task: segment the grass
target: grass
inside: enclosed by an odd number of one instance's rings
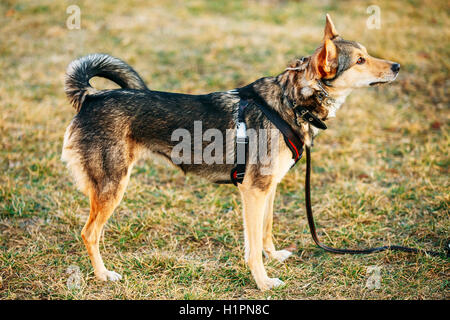
[[[213,185],[150,160],[140,162],[134,171],[124,199],[107,225],[101,248],[106,265],[125,276],[119,283],[102,283],[96,280],[80,236],[88,211],[88,200],[75,189],[60,158],[64,130],[75,113],[64,96],[63,81],[66,65],[75,58],[91,52],[105,52],[128,61],[153,89],[191,93],[201,93],[231,89],[248,83],[259,77],[278,74],[293,57],[310,54],[321,40],[325,13],[330,13],[339,32],[347,39],[358,40],[374,55],[400,62],[402,67],[399,77],[391,86],[365,89],[354,92],[325,132],[318,137],[313,152],[313,202],[320,234],[325,242],[337,246],[371,246],[389,243],[430,249],[443,247],[449,236],[449,55],[448,36],[449,9],[445,1],[376,1],[381,9],[382,29],[366,29],[366,8],[373,3],[356,1],[329,2],[247,1],[114,1],[74,1],[81,9],[81,30],[67,30],[66,25],[68,1],[7,1],[0,3],[0,108],[0,255],[0,299],[449,299],[449,261],[434,257],[388,252],[365,256],[338,256],[323,252],[313,244],[306,224],[303,193],[304,161],[289,172],[279,188],[275,204],[274,233],[277,247],[282,248],[294,244],[300,249],[284,264],[265,261],[269,275],[281,278],[287,285],[268,292],[259,292],[243,259],[243,236],[240,200],[235,186]],[[381,266],[381,289],[366,289],[369,266]],[[67,287],[71,265],[80,269],[79,288]],[[99,87],[110,85],[97,80]]]

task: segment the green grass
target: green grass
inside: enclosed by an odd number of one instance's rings
[[[305,217],[303,191],[304,160],[289,173],[280,185],[275,202],[274,233],[277,247],[298,246],[298,252],[284,264],[265,260],[268,275],[282,278],[286,286],[267,292],[259,292],[243,259],[243,232],[239,194],[234,186],[212,185],[201,179],[188,176],[152,160],[140,161],[134,171],[124,199],[108,223],[101,246],[106,266],[122,274],[125,278],[119,283],[101,283],[95,279],[80,233],[88,214],[88,201],[74,186],[60,158],[64,130],[75,113],[64,96],[63,81],[66,65],[76,57],[93,52],[105,52],[128,61],[142,76],[152,89],[193,93],[227,90],[246,84],[260,77],[280,73],[290,59],[311,53],[321,40],[325,13],[329,12],[343,38],[361,41],[373,55],[400,62],[402,66],[399,78],[389,86],[365,89],[354,92],[324,133],[317,138],[313,153],[313,202],[320,234],[326,243],[338,246],[372,246],[390,243],[430,249],[442,247],[449,237],[449,84],[448,7],[445,1],[380,1],[382,24],[379,30],[366,29],[366,7],[373,3],[356,1],[327,2],[253,1],[193,1],[182,4],[178,1],[128,1],[75,1],[81,8],[81,30],[69,30],[65,27],[67,2],[43,1],[3,1],[0,5],[0,109],[0,299],[382,299],[449,299],[449,262],[435,257],[388,252],[365,256],[336,256],[319,250],[310,239]],[[367,266],[381,266],[381,289],[366,289]],[[67,287],[69,266],[77,266],[81,273],[79,289]],[[111,84],[102,81],[95,81],[100,88]]]

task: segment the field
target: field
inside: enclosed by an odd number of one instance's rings
[[[398,79],[391,85],[355,91],[316,141],[313,153],[312,198],[320,236],[328,244],[343,247],[360,247],[382,245],[387,243],[441,250],[449,238],[449,86],[450,50],[449,7],[447,1],[254,1],[15,1],[7,0],[0,3],[0,242],[0,299],[449,299],[450,261],[437,257],[391,252],[362,256],[339,256],[324,252],[315,246],[309,234],[304,209],[304,159],[285,177],[278,190],[275,202],[274,235],[277,248],[296,246],[295,254],[283,264],[265,259],[268,276],[281,278],[287,285],[270,291],[259,292],[244,261],[241,201],[235,186],[210,184],[201,178],[188,176],[152,159],[139,162],[134,169],[125,197],[107,225],[101,247],[106,266],[122,274],[123,280],[116,283],[103,283],[95,279],[80,233],[89,212],[88,199],[77,191],[60,157],[64,131],[75,112],[66,99],[63,88],[65,70],[70,61],[87,53],[104,52],[125,60],[137,70],[151,89],[195,94],[233,89],[261,77],[280,73],[292,58],[311,54],[321,41],[326,13],[330,13],[338,31],[345,38],[363,43],[372,55],[399,62],[402,67]],[[71,15],[65,11],[73,3],[81,9],[80,29],[69,29],[65,22]],[[379,5],[381,21],[380,29],[367,28],[366,22],[370,15],[365,10],[372,4]],[[366,286],[373,275],[370,267],[379,268],[380,287]],[[94,81],[98,88],[111,87],[107,81]]]

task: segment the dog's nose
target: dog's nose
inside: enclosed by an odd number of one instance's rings
[[[398,72],[400,69],[400,64],[398,63],[393,63],[391,67],[391,70],[394,72]]]

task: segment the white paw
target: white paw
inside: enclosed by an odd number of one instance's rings
[[[259,289],[263,291],[278,287],[284,285],[284,282],[277,278],[267,278],[257,283]]]
[[[96,274],[97,278],[103,281],[118,281],[122,279],[122,276],[119,274],[113,271],[104,270],[106,271]]]
[[[282,249],[284,250],[279,250],[271,253],[269,254],[271,258],[273,258],[279,261],[279,262],[283,262],[289,257],[293,254],[291,253],[293,252],[286,250]]]

